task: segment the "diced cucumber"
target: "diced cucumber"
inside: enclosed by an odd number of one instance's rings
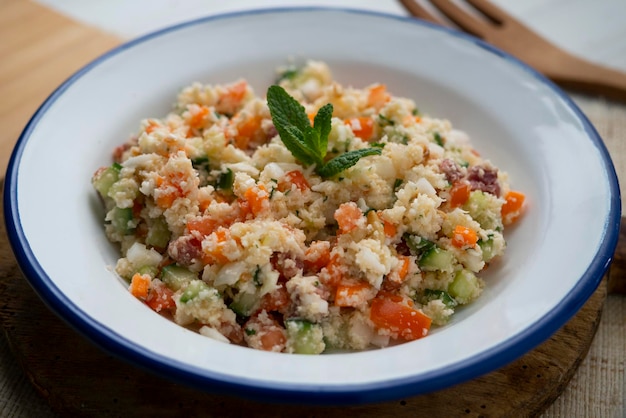
[[[484,262],[489,262],[494,256],[494,243],[493,238],[489,238],[488,240],[480,240],[479,239],[478,244],[482,251],[482,258]]]
[[[97,171],[94,175],[92,179],[92,184],[102,197],[106,198],[109,190],[113,184],[119,180],[119,174],[122,167],[119,163],[115,163],[112,165],[104,169]]]
[[[161,248],[166,248],[169,242],[171,235],[167,224],[163,216],[153,220],[148,230],[146,238],[146,244],[154,247]]]
[[[452,298],[448,292],[442,290],[438,290],[426,289],[424,292],[424,300],[426,303],[430,301],[439,299],[443,302],[445,306],[449,308],[453,308],[459,304],[454,298]]]
[[[470,193],[468,201],[463,205],[463,209],[468,211],[471,216],[480,224],[483,229],[496,229],[501,226],[500,214],[499,207],[495,201],[497,197],[488,193],[483,192],[479,190],[475,190]]]
[[[450,270],[450,268],[455,261],[454,255],[450,252],[444,249],[434,246],[421,256],[418,263],[420,268],[425,271],[443,271]]]
[[[123,234],[130,234],[134,229],[133,219],[133,215],[132,208],[123,208],[115,207],[110,213],[110,218],[111,223],[116,230]]]
[[[175,291],[180,289],[187,284],[198,278],[197,274],[192,272],[185,268],[174,264],[163,267],[161,273],[161,279],[166,286]]]
[[[142,275],[147,274],[154,278],[157,276],[158,272],[158,268],[157,266],[149,265],[145,265],[141,267],[136,271],[136,272]]]
[[[212,289],[203,281],[201,280],[192,280],[188,285],[183,292],[180,298],[180,302],[187,303],[193,299],[199,296],[199,294],[203,291]]]
[[[323,333],[321,325],[312,323],[308,321],[299,319],[290,319],[285,322],[288,340],[287,344],[289,351],[299,354],[318,354],[324,351],[325,345],[323,337]]]
[[[457,272],[453,281],[448,287],[449,294],[456,299],[459,303],[464,304],[470,301],[478,294],[480,287],[478,279],[474,273],[468,270],[464,269]]]
[[[259,305],[260,301],[258,296],[256,293],[240,292],[234,297],[232,304],[228,307],[233,310],[237,315],[244,317],[248,317],[255,312]]]

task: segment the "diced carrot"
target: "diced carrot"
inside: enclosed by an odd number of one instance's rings
[[[249,203],[250,209],[253,215],[257,216],[266,209],[269,208],[269,194],[267,190],[263,184],[259,184],[256,186],[251,187],[245,191],[244,196],[245,200]]]
[[[215,110],[219,113],[226,114],[235,114],[241,108],[243,100],[248,90],[248,86],[245,80],[240,81],[226,87],[226,91],[223,92],[219,98],[215,106]]]
[[[383,228],[385,236],[389,238],[395,237],[397,233],[397,227],[392,223],[384,219],[382,219],[383,224]]]
[[[356,307],[365,303],[368,299],[368,297],[372,291],[371,285],[367,283],[358,283],[354,284],[341,284],[337,286],[334,304],[340,307]]]
[[[502,219],[504,224],[508,225],[514,222],[518,219],[522,212],[525,199],[525,196],[522,192],[510,190],[505,196],[505,202],[502,207],[501,210]]]
[[[475,246],[478,240],[478,236],[476,232],[472,229],[461,225],[457,225],[453,232],[452,241],[452,245],[458,248],[473,247]]]
[[[325,279],[325,284],[332,286],[336,286],[341,283],[344,277],[344,268],[341,263],[339,255],[332,255],[326,267],[321,271],[326,274],[319,275]]]
[[[191,128],[196,129],[200,128],[204,125],[204,121],[209,112],[209,108],[205,106],[199,106],[198,109],[191,114],[188,121],[188,124]]]
[[[248,149],[250,141],[253,140],[257,132],[260,130],[262,118],[256,115],[247,118],[242,121],[236,126],[238,132],[234,139],[235,146],[240,149]]]
[[[386,86],[382,83],[372,87],[369,92],[367,102],[368,107],[373,107],[378,110],[386,104],[391,98],[390,94],[386,90]]]
[[[354,135],[366,141],[372,138],[374,131],[374,120],[370,117],[359,117],[345,120],[345,124],[349,125]]]
[[[291,188],[291,185],[295,185],[299,190],[304,191],[310,189],[310,186],[304,175],[301,171],[297,170],[293,170],[288,172],[284,175],[284,181],[281,180],[278,185],[278,189],[281,191],[285,191]]]
[[[403,118],[403,125],[406,126],[411,125],[415,123],[420,123],[422,119],[420,116],[408,115]]]
[[[462,205],[466,203],[470,196],[471,189],[469,184],[463,181],[455,182],[450,190],[450,200],[449,202],[452,207],[457,207]]]
[[[159,127],[160,125],[157,121],[153,120],[151,120],[148,122],[148,126],[145,128],[145,132],[149,134],[150,133],[152,133],[155,129]]]
[[[132,277],[131,282],[129,288],[130,293],[137,298],[145,300],[148,295],[148,291],[150,286],[151,279],[149,275],[143,275],[139,273],[135,273]]]
[[[398,258],[400,262],[400,266],[398,270],[398,275],[400,280],[404,280],[408,274],[410,266],[410,258],[407,256],[399,255]]]
[[[348,233],[358,226],[359,221],[363,218],[363,214],[356,204],[357,203],[352,202],[348,202],[340,205],[338,209],[335,211],[334,216],[338,223],[340,232],[343,233]]]
[[[246,93],[247,89],[247,83],[244,79],[240,81],[235,83],[228,87],[227,92],[225,96],[227,96],[229,100],[236,101],[241,101],[244,97]]]
[[[159,312],[162,310],[169,310],[175,308],[175,303],[173,299],[173,294],[174,292],[161,282],[155,281],[149,290],[146,300],[146,304],[152,309],[157,312]]]
[[[219,224],[217,221],[207,216],[204,217],[188,219],[187,224],[187,229],[191,232],[198,232],[200,235],[205,236],[209,235],[214,232]]]
[[[313,241],[310,245],[306,250],[304,260],[303,259],[304,266],[308,271],[317,273],[318,272],[329,264],[330,260],[330,246],[328,241]]]
[[[314,121],[316,114],[315,112],[312,112],[307,114],[309,120],[312,126],[314,123]]]
[[[225,243],[230,239],[230,233],[228,229],[222,227],[218,227],[208,238],[205,238],[215,242],[215,245],[209,250],[204,250],[203,259],[204,264],[212,264],[218,262],[224,264],[230,261],[226,255]]]
[[[373,299],[371,303],[370,318],[374,324],[379,329],[387,330],[405,340],[414,340],[423,337],[427,335],[431,325],[431,319],[421,312],[402,302],[395,301],[391,298],[380,295]]]
[[[158,206],[163,209],[167,209],[170,208],[175,200],[182,196],[182,192],[176,187],[170,183],[167,187],[160,188],[155,197],[155,201]]]

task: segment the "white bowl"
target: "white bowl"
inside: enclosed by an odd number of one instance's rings
[[[510,56],[472,37],[410,19],[352,10],[306,8],[253,11],[205,18],[159,31],[119,47],[86,66],[58,88],[32,117],[14,150],[6,178],[4,200],[8,234],[19,263],[31,285],[50,308],[87,337],[115,355],[173,379],[202,388],[261,399],[301,402],[354,403],[386,400],[440,389],[478,376],[510,362],[542,342],[574,315],[600,283],[616,247],[621,207],[617,180],[609,155],[597,133],[573,102],[551,82]],[[450,324],[434,331],[427,338],[379,350],[315,356],[276,354],[220,343],[187,330],[155,314],[135,299],[110,270],[119,254],[103,234],[102,211],[89,181],[96,168],[110,163],[111,150],[129,137],[141,118],[166,115],[179,88],[194,81],[218,83],[245,77],[261,95],[275,78],[274,68],[287,62],[289,57],[327,61],[339,82],[361,87],[374,82],[385,82],[392,93],[414,99],[423,113],[451,120],[455,127],[468,132],[478,151],[510,174],[513,187],[528,194],[527,215],[506,234],[508,249],[500,263],[488,270],[486,290],[479,300],[457,313]]]

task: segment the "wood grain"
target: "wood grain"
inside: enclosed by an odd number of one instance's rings
[[[53,90],[74,72],[90,61],[106,51],[121,43],[120,39],[91,28],[81,25],[64,16],[57,14],[29,1],[21,0],[2,0],[1,4],[2,10],[0,17],[0,57],[4,57],[0,62],[0,120],[0,171],[4,173],[12,149],[20,133],[37,108]]]

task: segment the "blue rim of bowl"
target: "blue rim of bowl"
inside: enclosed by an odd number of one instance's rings
[[[31,118],[17,141],[8,165],[3,194],[3,201],[7,234],[20,268],[36,292],[48,307],[77,331],[110,353],[141,368],[186,385],[211,392],[238,395],[257,400],[312,404],[359,404],[384,401],[440,390],[482,375],[499,368],[518,358],[547,339],[571,318],[595,291],[608,268],[617,244],[621,215],[621,201],[618,181],[612,161],[604,143],[590,122],[570,97],[552,82],[522,62],[497,48],[467,34],[408,17],[373,11],[346,8],[312,7],[281,7],[249,10],[208,16],[164,28],[125,43],[100,56],[73,74],[50,95]],[[84,313],[58,289],[37,261],[23,232],[17,207],[18,198],[17,177],[24,147],[41,117],[70,86],[93,68],[113,56],[146,41],[183,28],[216,20],[229,19],[245,16],[282,13],[304,13],[312,11],[374,16],[429,28],[469,42],[524,70],[545,85],[577,115],[589,138],[597,148],[604,164],[611,194],[609,214],[605,222],[602,241],[592,262],[576,284],[558,305],[533,325],[495,347],[445,369],[390,381],[342,386],[297,385],[253,380],[248,381],[175,362],[170,359],[152,352],[147,352]]]

